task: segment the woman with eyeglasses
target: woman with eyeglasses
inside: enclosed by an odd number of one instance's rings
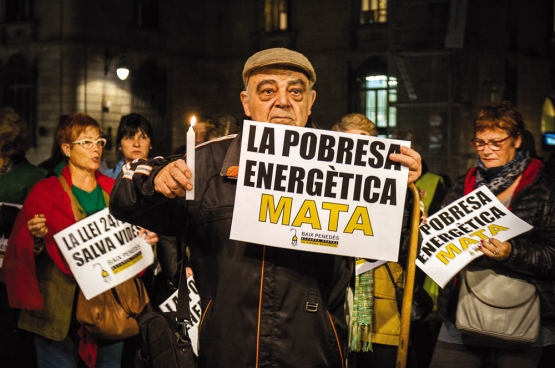
[[[38,367],[79,367],[83,362],[90,367],[120,367],[123,345],[122,341],[99,340],[81,328],[75,317],[75,305],[78,287],[69,267],[54,240],[53,235],[73,224],[79,219],[89,216],[107,207],[114,180],[104,175],[98,171],[106,139],[101,137],[101,128],[97,121],[85,114],[75,114],[69,118],[68,124],[58,131],[56,138],[68,162],[58,177],[52,176],[37,183],[30,192],[17,218],[9,240],[4,262],[4,270],[10,305],[21,310],[18,327],[34,333]]]
[[[513,367],[518,368],[537,367],[544,347],[555,344],[555,181],[544,173],[542,162],[536,158],[531,158],[525,138],[525,129],[521,114],[508,102],[487,105],[481,109],[474,123],[474,138],[470,141],[478,156],[477,166],[472,168],[451,187],[442,204],[446,206],[481,186],[486,186],[512,212],[521,219],[533,226],[532,230],[504,242],[494,238],[482,240],[479,246],[483,254],[468,265],[465,270],[490,269],[511,277],[526,280],[535,286],[540,298],[541,329],[536,341],[529,345],[511,345],[507,342],[463,333],[456,328],[455,315],[460,286],[464,281],[462,274],[455,276],[439,293],[438,310],[444,318],[430,367],[473,367],[492,366],[499,368]]]

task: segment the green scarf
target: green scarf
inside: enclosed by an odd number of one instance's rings
[[[365,352],[372,351],[371,335],[372,329],[372,321],[374,298],[374,271],[371,270],[356,276],[355,281],[355,286],[349,345],[349,350],[353,352]]]

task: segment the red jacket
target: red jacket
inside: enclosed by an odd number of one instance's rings
[[[57,177],[50,177],[37,183],[31,190],[15,222],[6,251],[3,266],[3,270],[9,299],[10,307],[30,310],[43,308],[43,300],[39,290],[35,269],[34,239],[28,228],[27,222],[37,214],[45,215],[48,232],[44,239],[45,248],[53,262],[66,274],[71,274],[70,269],[54,240],[53,235],[75,223],[75,219],[71,206],[70,199],[62,187]],[[114,180],[96,171],[96,179],[101,188],[109,194],[114,184]],[[66,166],[62,172],[69,186],[72,187],[71,174]]]

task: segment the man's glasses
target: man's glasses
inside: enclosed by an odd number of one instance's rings
[[[498,151],[500,150],[503,143],[511,137],[512,136],[508,136],[503,139],[499,140],[492,140],[488,142],[485,142],[481,140],[475,138],[471,139],[471,143],[475,149],[475,150],[480,151],[484,150],[487,145],[492,151]]]
[[[103,147],[106,145],[107,140],[104,138],[100,138],[95,140],[88,139],[84,139],[72,142],[71,143],[80,145],[84,148],[87,149],[91,149],[93,146],[93,144],[97,144],[98,146]]]

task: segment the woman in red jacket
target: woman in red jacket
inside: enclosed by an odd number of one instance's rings
[[[69,123],[57,133],[57,140],[68,161],[60,176],[47,178],[36,184],[29,194],[17,218],[9,240],[5,258],[4,270],[10,305],[21,310],[18,327],[34,333],[38,367],[78,367],[80,355],[88,367],[120,367],[123,341],[103,341],[88,334],[76,321],[74,309],[78,287],[70,269],[55,242],[53,235],[73,224],[80,219],[104,209],[109,204],[109,196],[115,181],[98,171],[106,139],[101,137],[101,129],[97,121],[85,114],[77,114],[70,117]],[[78,204],[72,208],[72,202]]]

